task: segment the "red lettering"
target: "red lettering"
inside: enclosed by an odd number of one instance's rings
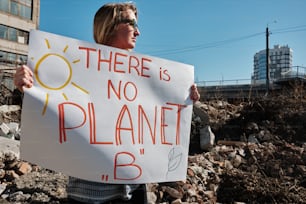
[[[131,73],[133,68],[133,70],[135,70],[138,76],[141,75],[140,71],[138,69],[140,63],[139,62],[138,58],[135,56],[130,56],[129,59],[129,73]]]
[[[98,57],[98,71],[100,71],[101,67],[101,62],[103,62],[107,64],[108,64],[109,73],[111,71],[111,67],[112,55],[112,51],[109,52],[109,58],[107,59],[101,59],[101,51],[99,48]]]
[[[168,124],[166,124],[165,119],[165,114],[166,110],[172,110],[172,108],[166,107],[161,107],[161,120],[160,129],[161,143],[163,144],[172,145],[172,143],[166,141],[165,131],[165,127],[168,127]]]
[[[128,152],[120,152],[115,155],[114,164],[114,180],[135,180],[139,178],[142,174],[142,169],[139,165],[135,164],[135,157],[132,153]],[[126,174],[127,176],[126,172],[128,172],[131,174],[135,174],[135,176],[127,179]],[[130,157],[132,161],[129,163],[120,163],[120,160],[125,161],[127,161]],[[121,159],[121,157],[125,157],[125,159]],[[121,174],[119,173],[122,172]]]
[[[124,70],[120,70],[117,65],[122,65],[125,64],[121,61],[119,61],[120,56],[121,57],[127,57],[127,56],[126,54],[118,53],[116,51],[115,55],[114,66],[114,72],[121,73],[125,73],[125,72]]]
[[[85,56],[86,62],[85,63],[86,68],[88,68],[94,66],[89,63],[94,61],[93,60],[91,55],[93,51],[94,53],[98,52],[95,56],[97,59],[97,70],[100,71],[102,67],[102,63],[105,63],[108,68],[109,73],[110,72],[119,73],[127,73],[132,74],[133,70],[139,76],[143,77],[150,78],[149,72],[150,68],[145,64],[152,62],[152,60],[148,58],[139,58],[136,56],[134,56],[123,53],[118,52],[110,51],[106,49],[104,50],[86,47],[79,46],[79,50],[85,51]],[[167,72],[163,74],[167,75]]]
[[[79,50],[85,50],[86,52],[86,68],[89,68],[90,55],[90,51],[92,51],[96,52],[96,49],[92,48],[84,47],[82,47],[80,45]]]
[[[90,121],[89,120],[90,124],[90,144],[96,144],[111,145],[114,143],[110,141],[97,141],[96,131],[96,127],[95,114],[94,107],[93,103],[89,103],[88,106],[89,117]]]
[[[134,134],[133,123],[132,119],[131,114],[127,106],[128,105],[124,105],[121,110],[118,117],[116,125],[116,131],[115,135],[116,141],[116,145],[120,145],[122,144],[121,137],[121,131],[126,131],[130,132],[132,141],[132,144],[135,144]],[[129,123],[129,127],[122,127],[124,121],[127,123]],[[123,120],[125,115],[127,116],[126,120]]]
[[[115,141],[98,141],[97,139],[95,107],[93,103],[88,103],[87,111],[81,106],[72,102],[65,102],[58,105],[59,119],[59,142],[62,143],[67,141],[67,131],[83,127],[86,123],[88,121],[90,145],[91,144],[113,145],[114,143],[118,146],[123,144],[122,139],[124,137],[129,137],[126,140],[130,139],[132,145],[135,145],[135,130],[138,131],[138,144],[145,144],[144,137],[149,136],[153,145],[156,145],[158,109],[157,105],[154,108],[154,112],[152,112],[152,118],[149,117],[142,105],[138,105],[137,122],[138,127],[134,127],[132,115],[127,105],[123,105],[118,115],[116,122],[114,138]],[[181,110],[187,105],[172,103],[165,103],[169,106],[164,106],[160,107],[160,143],[164,145],[174,145],[172,144],[180,145]],[[68,126],[67,119],[65,118],[68,111],[81,112],[81,123]],[[169,125],[165,119],[170,117],[176,117],[176,123],[175,132],[172,136],[165,133]],[[168,140],[170,136],[176,139],[172,141]],[[166,117],[168,111],[170,115]],[[174,131],[172,127],[170,132]],[[176,106],[176,109],[172,108]],[[176,116],[172,115],[176,113]]]
[[[110,93],[112,88],[112,92],[114,92],[117,97],[117,99],[121,100],[121,82],[123,81],[119,81],[119,85],[118,85],[117,89],[115,88],[111,80],[108,80],[108,87],[107,85],[108,89],[108,99],[110,99]]]
[[[176,131],[176,145],[179,145],[180,143],[180,128],[181,116],[181,112],[182,108],[187,107],[186,105],[178,104],[171,103],[167,103],[167,105],[169,105],[176,106],[177,108],[177,116]]]
[[[147,58],[141,58],[141,66],[139,60],[136,56],[130,56],[129,59],[129,73],[131,74],[133,69],[134,70],[135,70],[138,76],[140,76],[150,78],[150,75],[148,75],[144,72],[147,71],[150,69],[148,67],[144,66],[144,65],[146,61],[149,62],[153,61]]]
[[[159,74],[159,79],[165,81],[170,81],[171,79],[170,74],[169,74],[167,69],[163,70],[164,69],[160,67]]]
[[[168,70],[163,70],[163,77],[164,75],[163,80],[166,81],[170,81],[171,79],[170,74],[169,76]]]
[[[59,141],[60,143],[65,142],[67,141],[66,132],[66,130],[70,130],[75,129],[81,127],[85,124],[86,120],[86,113],[84,109],[79,105],[75,103],[69,102],[65,102],[58,105],[59,117]],[[74,106],[80,110],[83,114],[83,118],[84,118],[82,123],[78,125],[71,127],[66,127],[65,118],[65,106],[69,106],[67,105]]]
[[[153,127],[151,126],[147,115],[141,105],[139,105],[138,108],[138,143],[140,144],[144,144],[143,137],[144,139],[144,121],[146,121],[146,123],[150,131],[150,133],[153,145],[154,144],[156,144],[156,133],[157,115],[157,106],[155,106],[154,122]]]
[[[138,94],[136,85],[132,82],[127,82],[124,87],[124,95],[126,100],[131,102],[135,100],[137,96],[137,94]],[[127,96],[129,95],[130,92],[131,94],[131,96]],[[134,91],[133,93],[131,92]],[[132,88],[129,88],[130,87]]]
[[[87,119],[87,117],[85,109],[81,106],[75,103],[69,102],[65,102],[58,105],[59,119],[59,142],[62,143],[67,141],[67,130],[71,130],[75,129],[80,128],[86,123]],[[113,143],[114,142],[104,141],[106,142],[97,141],[96,130],[96,124],[95,115],[94,104],[92,103],[88,103],[88,114],[89,128],[89,132],[90,144],[103,144],[112,145]],[[74,107],[76,111],[81,111],[81,112],[83,116],[83,121],[79,124],[71,127],[67,127],[66,125],[65,116],[65,107],[66,107],[69,106]]]
[[[124,97],[126,100],[131,102],[135,100],[137,96],[138,92],[136,85],[132,82],[126,82],[124,85],[123,89],[123,93]],[[120,80],[118,85],[117,88],[115,88],[111,80],[108,80],[108,99],[110,99],[111,89],[113,93],[114,92],[117,97],[117,99],[121,100],[121,87],[122,81]]]
[[[150,70],[149,69],[149,67],[147,67],[144,65],[146,61],[147,62],[151,62],[153,61],[147,58],[142,58],[142,61],[141,74],[142,77],[146,77],[149,78],[150,76],[151,75],[146,75],[145,72],[146,71]]]

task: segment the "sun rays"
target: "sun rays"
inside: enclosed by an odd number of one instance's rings
[[[44,105],[43,107],[42,114],[43,116],[46,112],[47,108],[50,101],[50,91],[51,91],[61,92],[61,95],[65,101],[68,101],[69,99],[64,89],[69,85],[73,87],[78,91],[84,94],[85,94],[89,95],[89,91],[88,91],[84,88],[76,83],[72,81],[73,71],[73,64],[76,64],[80,62],[80,59],[76,59],[70,62],[64,55],[69,51],[69,46],[67,45],[62,49],[62,54],[54,53],[47,53],[42,56],[37,62],[35,66],[34,73],[35,76],[37,81],[40,86],[47,90],[46,93],[44,101]],[[65,66],[59,68],[63,69],[67,69],[65,71],[68,73],[66,79],[59,86],[55,86],[50,84],[49,81],[45,82],[46,81],[42,80],[38,74],[39,73],[39,69],[44,65],[42,65],[51,55],[54,63],[54,59],[59,60],[61,60]],[[51,48],[51,45],[48,39],[45,39],[45,43],[48,50],[52,49]],[[48,64],[48,68],[52,68],[52,64]],[[33,58],[30,59],[34,60]]]

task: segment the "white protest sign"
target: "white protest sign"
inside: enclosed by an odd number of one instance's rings
[[[107,183],[137,183],[162,182],[182,180],[186,178],[188,152],[192,110],[192,102],[189,98],[190,88],[193,83],[194,71],[193,66],[92,43],[82,41],[45,32],[32,30],[30,34],[28,65],[34,72],[34,86],[25,91],[22,112],[21,131],[21,158],[46,168],[65,173],[71,176],[89,180]]]

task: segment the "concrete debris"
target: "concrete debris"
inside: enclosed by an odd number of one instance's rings
[[[8,113],[20,111],[21,107],[18,105],[1,105],[0,108],[0,113],[2,114],[6,114]]]
[[[0,136],[19,140],[20,138],[20,121],[21,107],[18,105],[1,105],[0,108]]]
[[[187,175],[184,181],[161,183],[147,183],[147,195],[149,204],[183,204],[192,203],[196,204],[235,203],[306,203],[306,100],[297,100],[273,98],[250,102],[241,102],[233,104],[223,101],[196,102],[191,127]],[[49,170],[19,159],[19,141],[15,139],[19,131],[20,110],[15,107],[4,106],[0,108],[1,115],[0,158],[0,203],[58,203],[70,204],[66,194],[67,175]],[[15,135],[11,139],[6,136],[11,133]]]
[[[211,130],[210,126],[205,126],[205,127],[200,129],[200,146],[202,150],[207,151],[211,150],[211,149],[215,143],[215,136],[213,132]]]
[[[4,123],[3,122],[0,126],[0,135],[8,135],[10,131],[10,130],[8,126],[9,125],[7,125]]]
[[[6,137],[12,139],[20,140],[20,131],[19,124],[15,122],[10,122],[12,123],[4,123],[0,124],[0,136]]]

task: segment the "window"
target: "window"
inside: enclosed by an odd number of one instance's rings
[[[2,51],[0,49],[0,64],[5,64],[3,65],[14,67],[19,64],[25,64],[27,60],[27,56],[25,55],[24,55],[13,53]]]
[[[19,60],[21,64],[25,64],[27,60],[27,56],[21,55],[19,55]]]
[[[19,15],[25,18],[30,19],[31,19],[31,9],[32,5],[31,4],[31,0],[30,3],[27,7],[27,1],[24,1],[20,0],[22,4],[20,4],[19,13],[20,11]]]
[[[18,43],[27,44],[28,44],[29,37],[29,33],[25,31],[19,30],[17,30],[17,36],[18,40],[17,38]]]
[[[10,8],[10,13],[14,14],[14,15],[18,16],[18,6],[17,2],[11,1]]]
[[[5,12],[10,13],[17,16],[30,20],[32,19],[32,1],[34,0],[1,0],[0,3],[0,10],[4,11]]]
[[[29,32],[25,31],[10,27],[3,25],[0,24],[0,39],[4,39],[7,40],[24,44],[28,44],[29,34]]]
[[[7,60],[7,52],[1,51],[0,52],[0,62],[3,62],[6,58]]]
[[[0,10],[5,12],[9,12],[9,0],[1,0],[0,3]]]
[[[8,38],[10,41],[14,41],[17,42],[17,30],[13,28],[8,28]]]
[[[0,38],[3,39],[7,39],[8,38],[7,35],[7,27],[3,25],[0,24]]]

